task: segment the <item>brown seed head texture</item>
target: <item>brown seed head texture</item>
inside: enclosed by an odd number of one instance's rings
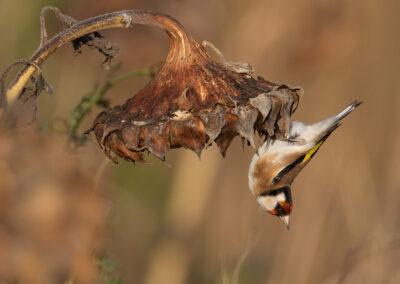
[[[106,155],[116,162],[118,156],[131,161],[143,161],[142,152],[147,151],[163,160],[169,149],[183,147],[191,150],[199,155],[205,147],[214,142],[218,145],[220,152],[224,156],[233,138],[238,135],[244,138],[254,147],[253,135],[255,130],[261,135],[280,137],[287,132],[290,117],[297,107],[300,96],[300,89],[272,83],[260,77],[256,79],[249,73],[217,62],[190,36],[176,20],[164,15],[147,12],[144,23],[158,26],[166,30],[170,41],[170,49],[164,65],[152,81],[132,98],[128,99],[125,104],[106,110],[99,114],[90,130],[94,131],[97,140]]]

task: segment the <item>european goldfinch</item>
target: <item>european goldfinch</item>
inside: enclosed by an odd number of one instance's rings
[[[288,137],[284,140],[272,139],[268,139],[256,152],[251,162],[248,175],[249,179],[249,186],[251,191],[263,209],[280,218],[286,225],[289,229],[289,217],[293,209],[293,205],[290,187],[294,179],[298,174],[308,163],[329,136],[340,124],[341,120],[362,103],[355,101],[344,110],[337,115],[317,123],[310,125],[306,125],[300,122],[295,121],[290,124]]]

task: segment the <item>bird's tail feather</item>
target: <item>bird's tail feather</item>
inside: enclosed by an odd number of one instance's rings
[[[318,142],[324,141],[329,137],[332,132],[338,128],[341,124],[340,122],[349,114],[359,106],[362,102],[355,101],[352,103],[347,107],[340,113],[334,118],[336,118],[335,121],[327,131],[325,134]]]
[[[342,120],[355,109],[361,104],[361,102],[355,101],[352,103],[341,112],[337,115],[316,123],[308,126],[303,127],[301,128],[305,130],[298,136],[306,141],[312,141],[316,144],[327,139],[331,133],[339,127]]]
[[[340,121],[344,118],[359,106],[362,102],[354,101],[354,102],[349,105],[349,106],[336,116],[337,120]]]

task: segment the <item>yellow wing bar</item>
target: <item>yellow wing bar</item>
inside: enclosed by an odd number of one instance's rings
[[[323,143],[325,141],[321,140],[318,144],[307,153],[301,163],[303,163],[307,162],[320,147]]]

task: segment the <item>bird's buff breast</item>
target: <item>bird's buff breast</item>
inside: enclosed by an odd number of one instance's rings
[[[267,192],[265,191],[271,189],[272,180],[278,171],[280,167],[276,162],[271,164],[271,160],[274,160],[273,157],[269,158],[265,157],[255,157],[252,161],[249,172],[249,186],[253,195],[257,197],[261,194]]]

